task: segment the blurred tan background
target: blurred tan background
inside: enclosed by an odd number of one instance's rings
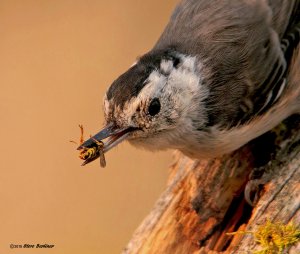
[[[70,139],[79,140],[79,122],[85,126],[86,136],[99,130],[102,125],[102,98],[107,87],[134,62],[137,56],[143,54],[153,46],[167,22],[177,0],[117,0],[113,1],[91,0],[74,1],[62,0],[57,1],[47,0],[24,1],[0,0],[0,117],[1,121],[0,136],[1,143],[0,178],[0,253],[57,253],[62,254],[75,253],[102,254],[119,253],[131,237],[134,230],[151,209],[165,185],[171,157],[171,152],[154,153],[137,150],[124,143],[107,154],[107,166],[104,170],[99,167],[99,160],[82,168],[74,143],[68,143]],[[18,249],[10,250],[9,244],[55,244],[54,249]]]

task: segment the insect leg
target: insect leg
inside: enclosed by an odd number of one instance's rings
[[[84,141],[84,130],[83,125],[79,124],[79,126],[81,133],[80,139],[80,143],[81,145]]]

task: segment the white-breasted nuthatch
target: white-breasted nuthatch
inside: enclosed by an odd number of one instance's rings
[[[300,5],[300,0],[184,0],[176,8],[169,22],[154,48],[140,58],[132,67],[112,83],[104,98],[104,109],[106,125],[101,131],[78,148],[95,146],[95,140],[108,139],[104,144],[105,153],[125,139],[135,145],[151,149],[178,149],[189,157],[198,158],[208,158],[231,152],[271,129],[287,117],[295,113],[300,113],[300,75],[296,73],[297,79],[292,79],[291,72],[299,72],[292,67],[296,60],[299,67]],[[85,164],[97,158],[89,158]]]

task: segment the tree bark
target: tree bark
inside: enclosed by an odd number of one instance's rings
[[[286,224],[291,221],[296,225],[300,226],[300,131],[300,123],[299,118],[293,117],[287,120],[276,129],[245,146],[232,154],[218,159],[197,161],[190,159],[177,152],[175,154],[175,161],[170,171],[170,175],[166,189],[156,203],[153,209],[136,231],[128,245],[124,250],[122,254],[148,253],[162,254],[234,253],[251,253],[261,248],[255,241],[252,235],[237,234],[233,236],[229,236],[225,233],[242,230],[254,230],[268,219],[272,221],[278,221]],[[249,179],[249,173],[256,167],[260,167],[265,174],[261,177],[268,180],[260,192],[260,198],[253,208],[244,201],[244,191],[245,185]],[[300,243],[290,248],[290,253],[300,253]],[[272,148],[271,151],[264,151],[265,147]]]

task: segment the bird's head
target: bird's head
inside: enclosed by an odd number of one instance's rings
[[[194,138],[191,131],[194,124],[198,128],[204,125],[206,120],[206,113],[201,104],[208,95],[208,93],[201,76],[201,66],[195,57],[190,57],[172,50],[151,52],[143,56],[128,70],[113,82],[106,93],[104,100],[104,110],[106,125],[102,130],[91,139],[87,141],[82,145],[88,147],[93,144],[93,140],[102,140],[108,138],[104,146],[104,153],[124,140],[126,140],[135,145],[151,149],[181,148],[186,138]]]

